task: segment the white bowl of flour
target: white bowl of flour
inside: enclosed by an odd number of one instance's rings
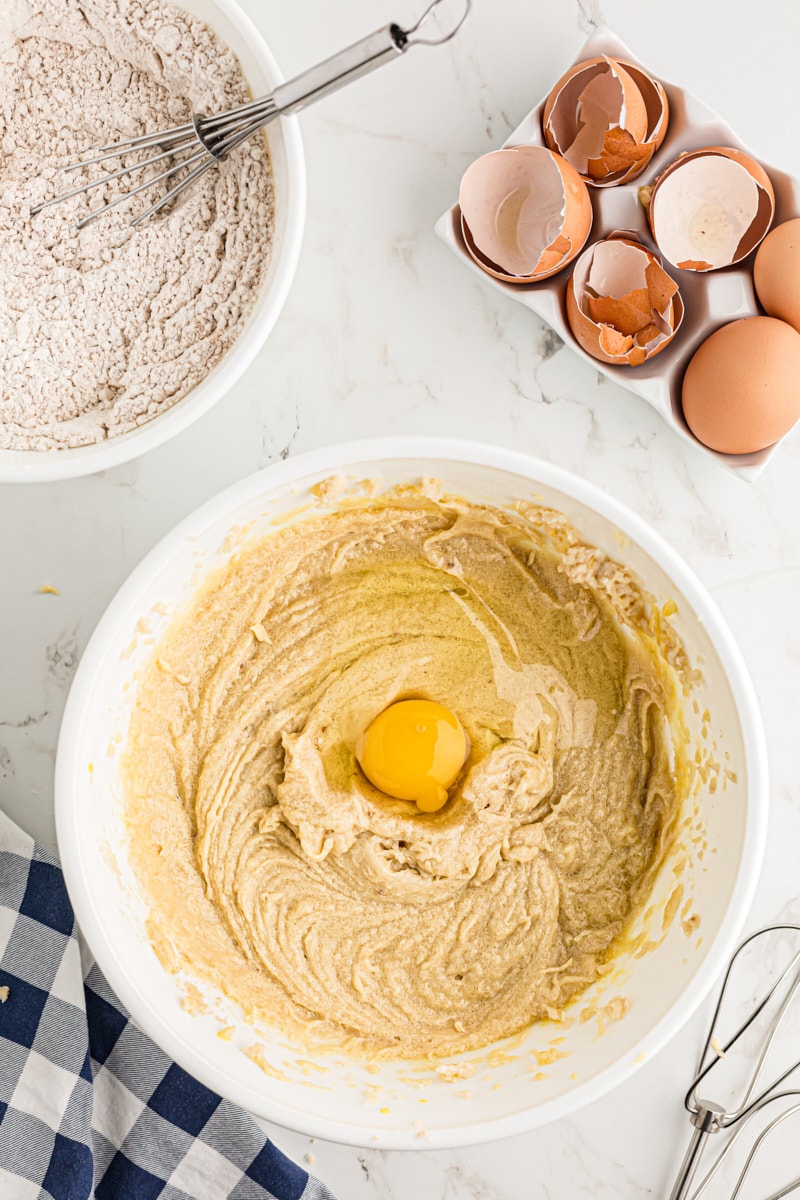
[[[204,414],[232,387],[263,345],[285,302],[298,261],[305,215],[305,169],[297,119],[284,118],[269,127],[266,144],[258,137],[211,171],[172,207],[133,230],[128,221],[159,196],[160,183],[76,233],[74,221],[142,181],[141,173],[30,216],[30,207],[96,175],[64,175],[60,169],[90,147],[175,125],[193,111],[214,112],[272,90],[283,77],[257,29],[233,0],[142,0],[134,6],[122,0],[11,0],[0,13],[0,346],[0,481],[46,481],[84,475],[120,464],[162,444]]]

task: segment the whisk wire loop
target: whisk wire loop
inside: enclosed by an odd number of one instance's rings
[[[785,982],[794,974],[794,978],[770,1025],[758,1055],[754,1060],[742,1098],[736,1108],[724,1114],[719,1122],[721,1127],[728,1126],[747,1114],[753,1105],[781,1083],[800,1066],[800,1056],[778,1076],[774,1079],[752,1100],[753,1095],[768,1056],[780,1029],[800,989],[800,948],[791,958],[779,975],[731,1036],[716,1050],[713,1044],[715,1032],[732,973],[742,953],[757,939],[768,933],[783,932],[800,932],[800,925],[776,925],[757,931],[742,941],[732,957],[725,974],[716,1007],[709,1028],[709,1032],[701,1052],[696,1075],[686,1095],[685,1106],[690,1113],[696,1113],[702,1102],[698,1100],[698,1088],[722,1057],[726,1055],[760,1017]]]
[[[396,24],[388,25],[278,87],[269,95],[210,116],[195,113],[189,121],[166,130],[135,137],[102,147],[62,169],[68,173],[155,149],[159,152],[143,160],[124,164],[118,169],[51,198],[30,209],[33,214],[94,189],[112,184],[125,176],[150,168],[169,158],[177,159],[172,165],[92,211],[75,223],[78,230],[129,199],[183,171],[187,172],[161,197],[129,223],[137,226],[166,207],[213,166],[279,116],[293,113],[400,55],[413,45],[442,45],[455,36],[471,10],[472,0],[433,0],[416,23],[406,31]],[[436,19],[456,4],[459,12],[443,29],[436,29]]]
[[[766,1109],[768,1105],[791,1101],[790,1105],[771,1120],[758,1135],[746,1156],[729,1199],[736,1200],[740,1195],[756,1159],[762,1152],[766,1142],[785,1121],[800,1113],[800,1091],[791,1090],[773,1094],[761,1100],[752,1110],[753,1114]],[[702,1200],[726,1161],[733,1153],[746,1134],[748,1126],[746,1121],[740,1124],[731,1136],[722,1153],[718,1155],[698,1186],[692,1193],[691,1200]],[[779,1200],[800,1188],[800,1175],[763,1198],[763,1200]]]
[[[694,1127],[691,1139],[669,1200],[701,1200],[723,1164],[744,1136],[754,1118],[775,1103],[790,1101],[789,1107],[771,1120],[757,1137],[745,1160],[729,1200],[737,1200],[754,1161],[767,1139],[790,1117],[800,1113],[800,1090],[778,1090],[800,1066],[800,1057],[790,1056],[790,1062],[765,1082],[768,1060],[781,1030],[786,1029],[788,1014],[800,1010],[800,948],[791,952],[786,963],[766,989],[753,1003],[745,1019],[739,1022],[733,1034],[721,1044],[716,1037],[724,1002],[727,998],[734,970],[742,954],[759,940],[777,934],[800,935],[800,925],[777,924],[759,930],[745,938],[733,955],[726,971],[706,1038],[703,1044],[694,1078],[685,1096],[684,1103]],[[697,1089],[710,1081],[712,1072],[753,1028],[760,1017],[768,1021],[760,1045],[739,1088],[738,1102],[725,1106],[701,1099]],[[727,1139],[698,1187],[691,1190],[709,1135],[727,1131]],[[800,1188],[799,1176],[762,1200],[779,1200]],[[770,1013],[771,1003],[776,1010]]]

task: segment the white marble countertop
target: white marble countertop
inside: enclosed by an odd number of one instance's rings
[[[795,756],[800,698],[800,525],[797,508],[800,432],[788,438],[756,484],[743,483],[676,437],[642,401],[602,380],[530,313],[476,280],[431,233],[434,220],[451,203],[469,160],[497,146],[560,73],[595,23],[605,20],[655,72],[686,86],[719,110],[762,158],[800,174],[797,89],[800,7],[795,0],[654,0],[475,0],[473,15],[458,41],[444,51],[417,52],[302,116],[309,176],[309,216],[300,268],[284,314],[256,364],[216,409],[176,440],[132,464],[62,484],[0,487],[2,642],[0,698],[0,797],[5,810],[40,840],[53,845],[52,776],[60,716],[78,659],[102,610],[137,561],[179,519],[219,489],[280,456],[336,440],[385,433],[453,434],[525,449],[586,476],[638,510],[685,556],[722,605],[747,657],[763,707],[770,753],[772,811],[766,863],[750,926],[776,918],[800,920],[797,850],[800,840],[800,795]],[[623,1087],[571,1119],[514,1139],[458,1151],[362,1152],[275,1129],[275,1141],[321,1176],[342,1200],[579,1200],[665,1196],[689,1131],[680,1103],[704,1025],[700,1015],[673,1044]],[[406,20],[419,10],[413,0],[244,0],[287,73],[300,69],[390,19]],[[39,594],[43,584],[57,585],[61,595]]]

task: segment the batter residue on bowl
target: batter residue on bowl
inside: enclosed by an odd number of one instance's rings
[[[160,198],[175,179],[154,185],[78,232],[74,222],[171,166],[171,159],[30,216],[32,206],[120,167],[119,159],[64,175],[63,168],[90,148],[176,126],[196,112],[220,112],[251,98],[236,57],[202,21],[161,0],[5,0],[0,7],[0,262],[0,447],[15,450],[49,450],[92,443],[135,428],[180,400],[216,365],[238,336],[266,275],[271,251],[273,216],[272,179],[265,141],[257,138],[201,177],[172,207],[132,230],[127,223]],[[153,152],[124,158],[127,167]]]
[[[126,751],[127,816],[133,865],[151,904],[150,933],[165,962],[211,981],[274,1026],[402,1057],[439,1056],[485,1045],[546,1016],[555,1016],[602,971],[630,917],[644,903],[671,836],[680,802],[675,686],[686,659],[670,629],[658,631],[648,599],[630,572],[583,542],[559,514],[522,503],[512,512],[400,490],[372,502],[317,516],[240,549],[172,623],[139,685]],[[361,773],[353,753],[358,736],[389,703],[405,697],[431,698],[457,713],[469,736],[470,755],[444,809],[431,814],[379,793]]]

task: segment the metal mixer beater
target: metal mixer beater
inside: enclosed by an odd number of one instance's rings
[[[164,169],[76,222],[78,230],[119,204],[149,188],[184,173],[164,195],[130,223],[135,226],[161,210],[217,163],[279,116],[293,113],[403,54],[414,45],[439,46],[453,39],[470,12],[472,0],[433,0],[417,22],[407,30],[393,22],[278,87],[270,95],[214,116],[195,114],[189,122],[176,127],[99,148],[92,158],[84,158],[63,168],[66,173],[148,149],[157,153],[58,195],[31,209],[32,214],[132,173],[164,163]],[[447,11],[458,5],[456,16],[448,22]]]
[[[781,1182],[767,1194],[757,1186],[755,1164],[760,1175],[776,1166],[771,1151],[780,1135],[791,1134],[795,1148],[800,1140],[800,1090],[784,1086],[800,1066],[800,926],[788,924],[765,927],[743,940],[731,959],[698,1064],[697,1072],[684,1100],[694,1131],[669,1200],[742,1200],[746,1185],[748,1200],[778,1200],[800,1189],[800,1149],[792,1150],[797,1162],[793,1180]],[[723,1135],[723,1144],[697,1185],[700,1161],[714,1134]],[[745,1000],[742,1006],[742,974],[747,978],[747,963],[750,967],[751,983],[744,987]],[[714,1101],[701,1098],[700,1092],[720,1098]]]

